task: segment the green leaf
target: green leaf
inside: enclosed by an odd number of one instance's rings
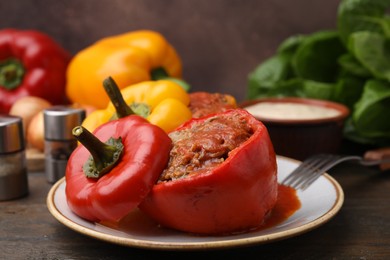
[[[247,95],[249,99],[255,98],[263,93],[268,91],[275,86],[277,82],[287,79],[291,73],[290,59],[288,55],[280,54],[272,57],[266,60],[258,66],[256,67],[254,71],[249,74],[248,93]]]
[[[388,114],[390,110],[390,83],[378,80],[371,80],[366,83],[360,100],[355,104],[355,110],[352,115],[353,121],[356,131],[364,137],[371,138],[386,138],[390,143],[390,120],[388,120]]]
[[[358,32],[351,35],[349,39],[348,47],[350,51],[360,63],[376,77],[380,79],[385,79],[390,80],[390,42],[381,35],[377,33],[374,33],[366,31]]]
[[[285,89],[283,82],[288,81],[295,76],[291,66],[291,59],[297,49],[306,36],[302,35],[293,35],[284,40],[279,46],[275,55],[267,59],[261,63],[249,74],[248,81],[248,88],[247,98],[252,99],[263,96],[270,96],[272,92],[278,95],[284,95],[284,90],[281,93],[276,89]],[[286,91],[290,93],[290,90]]]
[[[302,92],[306,94],[304,95],[309,98],[322,99],[327,100],[331,99],[335,86],[335,84],[315,81],[309,80],[305,80],[303,84],[303,87]]]
[[[330,99],[331,96],[334,90],[335,84],[319,82],[309,80],[305,80],[301,78],[292,78],[287,80],[286,80],[275,83],[272,88],[265,90],[261,93],[260,93],[254,98],[265,97],[300,97],[320,99]]]
[[[297,49],[306,37],[305,35],[294,35],[289,37],[280,44],[277,50],[277,53],[285,54],[289,54],[290,55],[294,54]]]
[[[264,92],[260,95],[257,97],[306,97],[306,95],[303,90],[303,88],[304,80],[303,80],[299,78],[293,78],[286,80],[275,83],[274,87],[270,89],[266,92]]]
[[[377,32],[381,34],[389,36],[390,34],[390,23],[388,18],[385,14],[386,10],[390,5],[390,0],[343,0],[340,4],[338,10],[338,23],[337,25],[342,41],[346,44],[350,35],[355,32],[360,31],[366,31]]]
[[[320,31],[306,37],[298,48],[293,57],[292,64],[294,70],[297,76],[306,79],[322,82],[335,82],[337,77],[339,68],[338,61],[339,57],[347,51],[340,40],[337,31]]]
[[[369,70],[364,67],[354,56],[349,53],[344,53],[338,60],[338,62],[343,70],[348,73],[353,75],[359,77],[367,78],[372,76],[372,75]]]
[[[357,133],[351,117],[347,118],[344,124],[343,133],[344,137],[354,142],[367,145],[372,145],[385,144],[378,140],[379,141],[377,141],[372,138],[369,138],[361,136],[359,133]]]
[[[352,111],[354,109],[354,105],[360,98],[362,94],[364,85],[366,81],[362,79],[351,75],[345,75],[341,77],[340,77],[335,86],[333,90],[332,99],[337,102],[344,104]]]

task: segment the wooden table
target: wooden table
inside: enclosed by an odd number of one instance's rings
[[[222,257],[262,259],[389,259],[390,255],[390,171],[382,172],[375,168],[367,168],[351,163],[345,163],[332,169],[329,173],[342,185],[345,195],[345,202],[339,213],[327,223],[312,231],[295,237],[280,241],[261,245],[223,250],[193,251],[171,251],[149,250],[121,246],[100,241],[76,232],[58,222],[49,212],[46,205],[46,197],[51,187],[42,172],[29,173],[29,184],[30,192],[28,196],[20,199],[0,202],[0,259],[142,259],[172,257]]]

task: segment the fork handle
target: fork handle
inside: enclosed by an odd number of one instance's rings
[[[379,160],[390,159],[390,147],[386,147],[384,148],[380,148],[375,150],[371,150],[367,151],[364,155],[364,159],[367,160]],[[384,162],[386,163],[381,163],[379,166],[379,168],[383,171],[390,169],[390,163],[388,162]]]

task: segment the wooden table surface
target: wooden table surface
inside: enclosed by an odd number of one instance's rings
[[[46,182],[43,172],[29,172],[29,195],[20,199],[0,202],[0,259],[142,259],[172,257],[230,257],[236,259],[347,259],[389,259],[390,255],[390,171],[381,172],[376,168],[367,168],[351,163],[345,163],[334,168],[329,173],[342,185],[345,195],[345,200],[343,206],[337,215],[328,222],[316,229],[301,235],[276,242],[248,247],[218,250],[195,251],[174,251],[148,250],[121,246],[101,241],[73,231],[56,220],[50,213],[46,205],[46,197],[52,185]]]

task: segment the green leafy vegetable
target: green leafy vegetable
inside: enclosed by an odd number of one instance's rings
[[[261,64],[249,75],[248,98],[254,98],[270,96],[292,96],[325,99],[331,99],[333,90],[337,81],[338,61],[338,57],[346,51],[339,38],[337,33],[333,31],[326,31],[317,33],[306,37],[300,36],[287,38],[279,47],[277,54],[271,57]]]
[[[386,10],[390,5],[390,0],[342,0],[338,8],[338,30],[341,38],[345,44],[347,44],[349,37],[352,33],[360,31],[364,31],[377,32],[384,35],[389,38],[390,34],[390,22],[389,17],[385,16]]]
[[[337,76],[338,69],[338,57],[344,53],[345,53],[345,49],[336,31],[322,31],[313,34],[305,38],[297,49],[292,58],[292,64],[296,75],[303,78],[323,82],[334,82]]]
[[[295,35],[288,38],[284,41],[282,42],[277,51],[277,53],[284,54],[292,55],[304,40],[307,37],[304,35]]]
[[[356,104],[354,112],[352,116],[356,130],[359,133],[363,136],[369,138],[371,137],[376,138],[390,138],[390,119],[388,121],[390,109],[390,83],[377,80],[368,80],[361,98]]]
[[[350,35],[349,42],[348,46],[350,51],[359,62],[375,77],[381,79],[390,80],[390,47],[389,42],[383,35],[366,31],[362,31],[360,32],[356,32]]]
[[[359,77],[367,78],[372,76],[371,72],[360,63],[359,62],[353,55],[349,53],[344,53],[338,60],[338,62],[342,69],[344,70],[350,74]]]
[[[267,90],[272,88],[279,82],[287,79],[291,71],[289,58],[284,55],[277,55],[267,60],[259,66],[251,73],[249,81],[249,94],[251,97],[255,97],[264,90]]]
[[[332,96],[333,100],[337,100],[339,102],[344,104],[352,111],[354,110],[354,106],[355,104],[360,98],[363,92],[365,81],[364,79],[350,75],[347,74],[339,79],[333,90]]]
[[[284,40],[279,46],[274,56],[270,57],[258,66],[249,74],[247,98],[252,99],[273,96],[293,96],[332,100],[347,105],[352,112],[345,125],[344,132],[345,137],[357,142],[378,145],[390,145],[390,121],[387,114],[390,110],[390,18],[385,12],[390,6],[390,0],[341,0],[338,10],[337,30],[326,30],[307,35],[294,35]]]

